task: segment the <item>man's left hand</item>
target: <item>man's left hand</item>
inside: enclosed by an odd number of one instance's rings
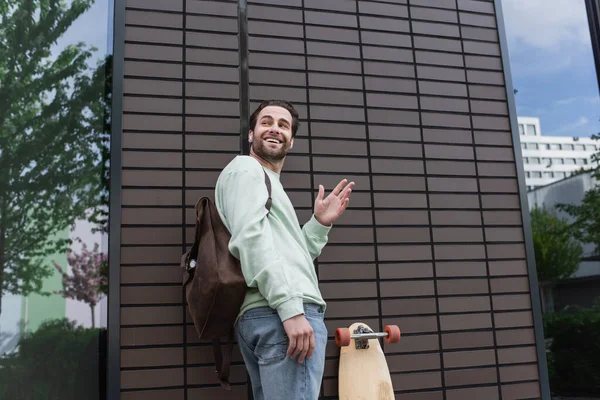
[[[350,201],[349,197],[351,193],[354,182],[347,183],[347,179],[343,179],[325,199],[324,197],[325,191],[323,186],[319,184],[319,190],[318,195],[315,201],[315,206],[314,211],[315,217],[320,224],[324,226],[329,226],[341,216],[347,207]]]

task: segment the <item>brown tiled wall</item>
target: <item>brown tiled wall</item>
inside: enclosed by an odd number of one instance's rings
[[[383,1],[331,0],[256,0],[248,3],[249,91],[251,111],[262,98],[286,98],[295,103],[303,119],[296,144],[285,165],[282,180],[303,222],[309,218],[316,188],[322,183],[329,189],[344,176],[357,182],[349,209],[332,230],[329,242],[317,264],[322,290],[329,303],[326,322],[330,333],[359,319],[380,330],[386,324],[399,324],[404,336],[400,343],[385,346],[398,400],[540,398],[538,370],[517,179],[494,7],[490,0],[411,0]],[[121,399],[247,399],[246,374],[238,352],[232,370],[234,391],[222,391],[215,380],[211,348],[197,340],[193,327],[185,324],[179,256],[192,239],[192,209],[199,196],[211,195],[220,169],[240,151],[240,73],[237,2],[188,0],[128,0],[126,13],[123,156],[121,280]],[[337,397],[337,347],[330,340],[324,385],[325,398]]]

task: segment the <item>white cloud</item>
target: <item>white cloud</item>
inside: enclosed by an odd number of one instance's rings
[[[590,104],[595,104],[600,103],[600,97],[596,96],[579,96],[577,97],[572,97],[559,100],[555,102],[555,107],[558,107],[568,105],[575,103]]]
[[[590,122],[588,118],[584,116],[580,116],[577,120],[566,124],[562,126],[553,132],[548,135],[552,135],[567,134],[567,136],[578,136],[575,131],[583,127],[587,126]]]
[[[502,4],[508,40],[511,47],[520,44],[539,49],[556,52],[565,47],[570,47],[574,45],[589,45],[590,39],[584,0],[502,0]]]
[[[571,98],[564,99],[556,101],[556,105],[559,106],[564,105],[568,105],[574,103],[579,98],[575,97],[571,97]]]

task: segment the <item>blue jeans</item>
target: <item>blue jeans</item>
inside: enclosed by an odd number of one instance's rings
[[[239,318],[236,324],[236,335],[252,384],[254,400],[314,400],[318,398],[324,370],[325,354],[327,342],[327,330],[324,323],[324,313],[320,310],[320,306],[313,304],[304,304],[305,317],[314,330],[315,342],[315,349],[310,359],[305,359],[303,364],[298,363],[298,358],[292,360],[287,356],[287,352],[289,343],[281,321],[276,311],[268,307],[261,307],[247,311]]]

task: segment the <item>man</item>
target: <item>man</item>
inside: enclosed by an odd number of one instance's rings
[[[272,400],[317,399],[323,374],[327,333],[324,323],[325,304],[318,287],[318,280],[313,262],[327,242],[327,236],[332,225],[346,209],[354,182],[341,181],[328,196],[324,197],[324,187],[320,185],[313,216],[301,229],[294,209],[280,182],[280,175],[288,151],[293,147],[294,139],[299,126],[298,113],[289,102],[278,100],[270,100],[262,103],[251,116],[248,140],[251,146],[250,156],[238,156],[227,165],[219,176],[215,192],[215,203],[222,219],[231,234],[229,248],[232,254],[240,260],[248,288],[236,325],[236,335],[252,384],[255,400]],[[265,207],[268,195],[264,172],[268,173],[272,186],[272,205],[269,213]]]

